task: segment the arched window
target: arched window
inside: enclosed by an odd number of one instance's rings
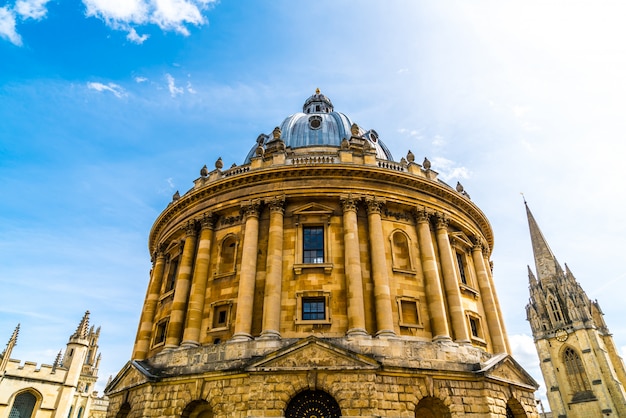
[[[235,270],[235,262],[236,256],[237,242],[235,236],[229,234],[222,242],[220,249],[220,258],[219,256],[220,263],[218,268],[219,274],[233,273]]]
[[[392,249],[392,256],[393,268],[404,270],[411,270],[412,268],[410,257],[409,244],[408,238],[404,233],[400,231],[395,231],[391,237]]]
[[[80,407],[78,413],[77,418],[82,418],[83,413],[84,411],[83,407]]]
[[[553,295],[549,295],[548,298],[549,309],[551,314],[551,316],[554,322],[561,322],[563,321],[563,317],[561,311],[559,303]]]
[[[563,353],[563,363],[564,361],[567,376],[571,389],[574,394],[581,392],[590,391],[590,385],[581,360],[578,354],[571,348],[567,347]]]
[[[439,399],[434,397],[425,397],[418,402],[415,413],[416,412],[415,416],[421,418],[421,417],[428,418],[449,418],[452,416],[450,411],[448,407]]]
[[[24,392],[15,397],[12,408],[9,415],[9,418],[30,418],[33,414],[33,412],[37,399],[32,393],[28,392]]]

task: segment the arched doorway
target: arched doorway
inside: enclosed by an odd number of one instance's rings
[[[416,418],[451,418],[451,414],[448,408],[440,399],[433,397],[426,397],[421,399],[416,408]]]
[[[507,402],[506,409],[506,418],[521,418],[527,416],[522,406],[519,401],[514,398],[510,398]]]
[[[185,408],[180,418],[213,418],[213,413],[210,406],[207,401],[201,400],[197,400],[188,404]]]
[[[289,403],[285,411],[285,418],[337,418],[341,417],[341,411],[339,406],[333,397],[324,391],[316,390],[306,390],[296,395]]]
[[[120,408],[120,409],[116,415],[116,418],[126,418],[129,414],[131,410],[131,407],[129,403],[127,402],[125,402]]]

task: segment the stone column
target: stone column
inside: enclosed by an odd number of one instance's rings
[[[186,236],[185,240],[174,291],[172,306],[166,337],[164,348],[169,349],[178,347],[181,341],[188,301],[197,236],[196,221],[189,221],[186,226]]]
[[[160,296],[164,271],[165,261],[165,256],[162,250],[158,249],[155,253],[155,263],[151,273],[150,282],[142,311],[140,323],[137,334],[137,338],[131,359],[137,360],[141,360],[145,359],[149,350],[152,336],[152,331],[157,304]]]
[[[285,196],[280,196],[266,202],[269,207],[270,213],[270,223],[269,228],[265,290],[263,310],[263,321],[262,332],[260,338],[265,339],[276,339],[280,338],[280,323],[282,286],[283,242],[283,228],[284,208]]]
[[[450,239],[448,233],[448,227],[449,221],[444,214],[437,214],[437,220],[436,227],[438,244],[445,291],[452,329],[455,340],[460,343],[471,343],[469,336],[461,297],[459,281],[452,248],[450,244]]]
[[[256,273],[258,245],[259,221],[259,201],[255,200],[242,204],[245,220],[245,227],[241,265],[241,270],[239,276],[239,286],[236,313],[235,328],[232,341],[247,341],[252,339],[251,332]]]
[[[341,201],[343,212],[344,244],[345,252],[345,269],[347,296],[348,330],[346,336],[366,336],[368,334],[365,328],[365,318],[361,263],[360,256],[360,245],[358,237],[357,210],[357,199],[350,196],[342,196]]]
[[[503,319],[500,314],[494,295],[493,289],[491,283],[490,276],[485,265],[485,261],[483,257],[483,246],[479,243],[473,246],[472,254],[477,276],[477,280],[485,313],[487,325],[494,353],[508,352],[504,331],[502,324]]]
[[[381,210],[384,203],[384,199],[377,199],[373,197],[366,198],[368,214],[369,228],[370,248],[372,267],[372,273],[374,281],[374,291],[377,328],[376,337],[392,337],[396,335],[394,329],[392,313],[389,280],[383,234],[381,214]]]
[[[435,341],[441,341],[450,340],[448,322],[443,297],[431,233],[429,220],[430,214],[424,209],[415,211],[422,264],[425,281],[425,286],[428,308],[431,319],[433,339]]]
[[[204,215],[200,221],[201,229],[193,275],[190,294],[182,345],[187,346],[198,346],[200,343],[201,328],[205,297],[205,294],[209,270],[210,255],[213,238],[214,220],[213,214],[209,213]]]

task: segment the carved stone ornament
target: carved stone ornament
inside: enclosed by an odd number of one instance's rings
[[[343,211],[346,212],[348,211],[352,211],[356,212],[357,210],[357,205],[359,198],[354,196],[351,194],[347,195],[345,195],[340,197],[340,202],[342,206]]]
[[[436,216],[436,223],[437,229],[447,229],[449,225],[450,222],[446,215],[442,213],[437,213]]]
[[[220,157],[216,160],[215,164],[215,168],[219,170],[221,170],[223,167],[223,162],[221,157]]]
[[[413,153],[412,153],[410,149],[407,154],[406,159],[409,163],[413,163],[415,159],[415,157]]]
[[[366,202],[368,211],[368,215],[370,213],[376,213],[380,214],[385,203],[385,200],[381,198],[371,197],[366,197]]]
[[[241,204],[241,208],[243,213],[246,218],[249,217],[258,217],[259,215],[260,201],[258,199],[246,202],[245,202]]]
[[[285,195],[280,195],[282,196],[276,196],[272,198],[266,200],[265,202],[269,207],[271,212],[279,212],[284,213]]]
[[[359,135],[359,126],[355,123],[354,122],[351,126],[351,132],[352,136],[358,137]]]
[[[281,133],[282,135],[281,129],[279,127],[275,127],[272,133],[274,139],[277,140],[281,138]]]

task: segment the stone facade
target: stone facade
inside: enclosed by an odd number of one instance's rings
[[[526,207],[537,273],[536,277],[529,266],[530,301],[527,307],[527,318],[530,323],[540,360],[540,364],[546,385],[548,400],[554,417],[563,418],[567,417],[576,418],[608,416],[626,417],[626,394],[624,390],[626,383],[626,371],[605,321],[598,302],[590,300],[567,266],[563,270],[549,247],[527,205]]]
[[[373,130],[364,130],[333,108],[328,98],[318,92],[306,101],[302,111],[289,117],[269,135],[261,134],[243,164],[224,170],[220,158],[211,172],[204,166],[191,191],[175,197],[155,222],[149,237],[153,266],[131,361],[107,387],[110,417],[243,417],[384,416],[481,417],[536,416],[533,379],[512,359],[489,262],[494,235],[487,219],[459,184],[455,190],[439,180],[427,159],[419,165],[410,151],[397,163]]]
[[[101,329],[88,328],[88,311],[81,321],[76,331],[70,338],[63,356],[59,355],[52,365],[40,364],[28,361],[24,362],[9,357],[17,341],[19,326],[17,327],[0,359],[0,417],[43,418],[103,418],[106,414],[109,399],[99,396],[93,390],[97,378],[100,356],[98,352],[98,341]]]

